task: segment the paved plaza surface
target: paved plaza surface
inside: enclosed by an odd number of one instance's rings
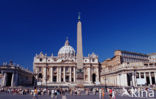
[[[34,98],[30,95],[12,95],[4,94],[0,94],[0,99],[32,99]],[[98,95],[89,95],[77,96],[73,96],[67,95],[66,99],[100,99]],[[136,98],[124,96],[116,96],[116,99],[156,99],[156,98]],[[48,95],[44,96],[38,96],[38,99],[52,99],[52,98],[49,97],[51,96],[46,96]],[[109,99],[108,95],[105,95],[104,99]],[[58,96],[57,99],[65,99],[61,97],[63,96]],[[56,98],[53,98],[53,99],[54,99]]]

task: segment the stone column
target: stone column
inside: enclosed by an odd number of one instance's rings
[[[71,67],[69,67],[69,82],[71,82],[71,77],[72,79],[71,74]]]
[[[15,71],[12,75],[11,86],[17,86],[18,84],[18,73],[16,72]]]
[[[59,68],[57,66],[57,82],[59,82]]]
[[[50,82],[53,82],[53,67],[51,67],[50,70]]]
[[[141,72],[137,72],[139,73],[139,78],[141,78]]]
[[[62,75],[61,68],[60,66],[59,71],[59,82],[61,82]]]
[[[144,78],[147,85],[146,76],[146,72],[144,72]]]
[[[136,85],[136,78],[134,72],[132,75],[132,81],[134,88]]]
[[[152,83],[151,72],[149,72],[149,73],[150,85],[152,85]]]
[[[118,86],[117,78],[117,74],[116,77],[116,86]]]
[[[14,79],[15,75],[16,74],[12,73],[11,85],[12,88],[14,85]]]
[[[116,86],[116,79],[115,74],[113,78],[114,78],[114,85],[112,86]]]
[[[76,75],[75,77],[76,72],[75,71],[75,66],[73,69],[73,78],[75,83],[75,79]]]
[[[4,73],[3,81],[2,86],[6,86],[6,81],[7,73]]]
[[[97,67],[96,70],[96,82],[99,82],[99,71]]]
[[[91,75],[90,72],[90,66],[88,69],[88,82],[90,83],[91,82],[90,75]]]
[[[42,80],[44,84],[46,81],[46,67],[44,67],[43,70],[43,78],[42,79],[44,80]]]
[[[154,72],[155,82],[156,85],[156,72]]]
[[[65,71],[65,67],[63,67],[63,81],[66,82]]]
[[[120,87],[120,74],[118,75],[117,73],[117,86]],[[105,75],[105,79],[106,81],[106,77]]]
[[[127,74],[123,74],[123,78],[122,76],[123,80],[122,81],[123,83],[124,81],[123,86],[128,86],[127,79]]]

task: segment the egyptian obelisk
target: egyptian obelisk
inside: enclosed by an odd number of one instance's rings
[[[84,78],[83,67],[83,55],[82,42],[82,27],[80,19],[80,14],[79,12],[77,27],[77,57],[76,55],[77,61],[77,78],[76,76],[77,80],[78,81],[82,82]]]

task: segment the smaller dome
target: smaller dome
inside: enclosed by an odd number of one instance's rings
[[[75,56],[75,51],[73,47],[69,45],[69,41],[67,40],[66,39],[65,45],[61,48],[60,49],[58,53],[58,57],[61,58],[67,58]]]

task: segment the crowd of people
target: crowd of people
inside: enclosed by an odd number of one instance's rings
[[[31,88],[0,88],[0,93],[3,93],[15,95],[32,95],[33,97],[33,99],[38,99],[38,96],[42,96],[47,95],[51,97],[51,99],[57,99],[57,97],[61,95],[63,97],[65,97],[61,99],[66,99],[66,96],[69,95],[98,95],[99,97],[99,99],[104,99],[105,94],[109,95],[110,99],[115,99],[115,91],[116,90],[107,88],[107,90],[103,88],[40,88],[34,87],[33,89]]]

